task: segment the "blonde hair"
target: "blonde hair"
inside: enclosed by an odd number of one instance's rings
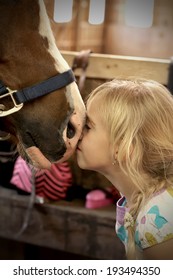
[[[130,212],[135,222],[140,209],[153,194],[163,188],[173,184],[173,98],[169,91],[162,85],[155,81],[143,79],[127,78],[129,79],[116,79],[105,83],[95,89],[89,97],[87,103],[93,101],[97,104],[96,108],[99,112],[105,126],[110,134],[110,141],[113,146],[118,145],[118,152],[117,159],[120,167],[125,174],[129,176],[137,188],[132,195],[130,203]],[[128,258],[135,259],[134,227],[128,227],[129,241],[128,240],[127,254]]]

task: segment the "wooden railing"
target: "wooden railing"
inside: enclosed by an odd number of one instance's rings
[[[13,190],[6,189],[0,186],[0,238],[4,238],[15,241],[19,241],[25,243],[54,249],[79,255],[83,258],[100,259],[124,259],[125,257],[123,246],[115,232],[115,215],[116,217],[115,205],[111,205],[100,209],[86,209],[84,206],[84,201],[79,200],[75,200],[71,202],[63,201],[41,204],[34,204],[32,208],[30,217],[27,228],[21,235],[17,236],[17,234],[21,228],[26,217],[30,197],[18,194]],[[47,256],[41,256],[44,258]]]
[[[91,78],[110,79],[121,76],[136,76],[155,80],[161,83],[166,85],[168,80],[169,67],[170,61],[169,59],[159,59],[139,57],[122,56],[102,54],[95,53],[91,53],[89,59],[89,64],[86,73],[86,77]],[[69,64],[71,66],[73,62],[74,57],[79,53],[77,52],[65,51],[61,51],[63,56]],[[77,76],[80,75],[80,70],[75,70],[75,73]]]

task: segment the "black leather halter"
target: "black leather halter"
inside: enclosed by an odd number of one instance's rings
[[[23,103],[25,103],[38,98],[59,89],[64,87],[75,81],[75,78],[73,73],[71,69],[67,71],[62,73],[60,73],[46,80],[32,86],[22,89],[15,91],[17,90],[12,90],[5,86],[3,82],[1,80],[0,83],[0,99],[10,96],[13,102],[14,106],[14,107],[8,110],[5,110],[5,106],[2,104],[0,104],[0,117],[3,117],[11,114],[18,111],[19,110],[23,107]]]

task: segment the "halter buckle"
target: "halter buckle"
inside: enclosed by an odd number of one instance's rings
[[[4,117],[11,114],[16,112],[20,110],[23,106],[23,103],[19,104],[17,104],[15,100],[13,94],[16,92],[12,90],[7,87],[5,88],[9,91],[8,92],[3,94],[4,95],[0,95],[0,99],[4,98],[8,96],[10,96],[12,101],[14,105],[14,107],[10,109],[6,110],[5,111],[5,106],[2,104],[0,104],[0,117]]]

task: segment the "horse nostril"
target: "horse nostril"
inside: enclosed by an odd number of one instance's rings
[[[67,138],[71,139],[72,138],[74,137],[75,133],[75,129],[71,122],[69,121],[67,128]]]

